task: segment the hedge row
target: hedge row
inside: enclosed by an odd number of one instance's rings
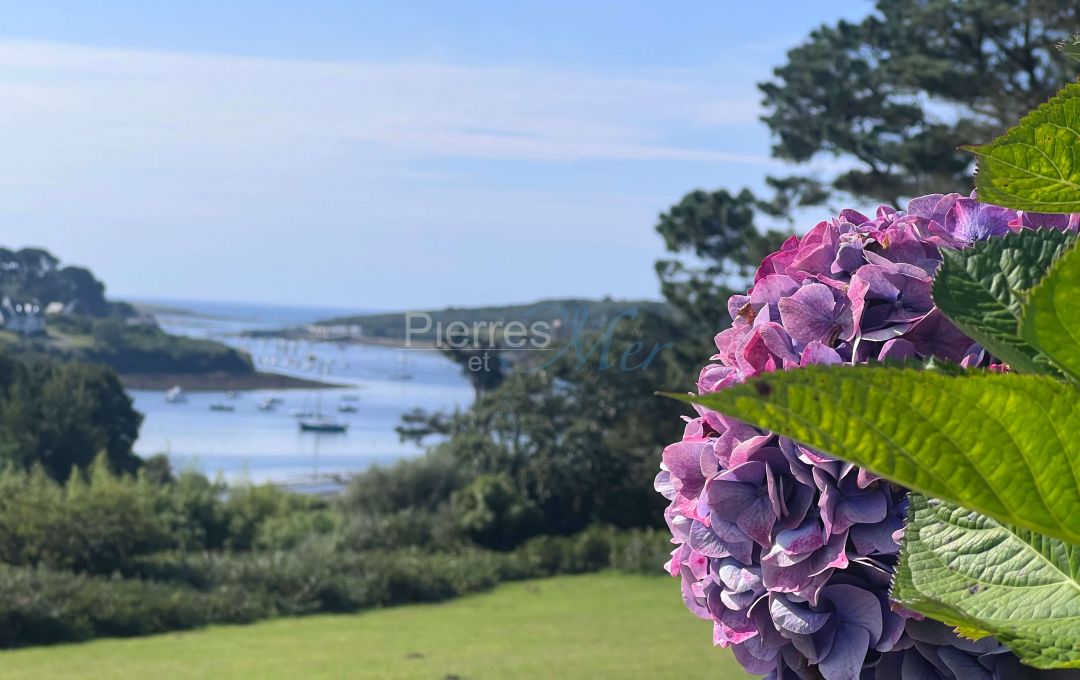
[[[443,600],[492,587],[500,582],[612,568],[625,571],[657,573],[670,548],[668,537],[657,531],[618,531],[597,526],[572,537],[540,537],[509,553],[467,548],[437,553],[416,548],[388,551],[342,552],[330,542],[306,542],[302,550],[246,553],[160,553],[138,562],[138,577],[104,577],[38,567],[0,566],[0,647],[10,647],[86,640],[106,636],[137,636],[225,623],[245,623],[265,618],[327,612],[352,612],[376,607]]]

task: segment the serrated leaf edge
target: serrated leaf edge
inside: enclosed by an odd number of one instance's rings
[[[1073,82],[1068,84],[1053,97],[1026,115],[1016,124],[1006,129],[1004,133],[998,136],[991,143],[972,145],[960,145],[960,149],[972,153],[979,159],[990,159],[1028,173],[1032,176],[1051,181],[1063,181],[1080,192],[1080,185],[1060,177],[1056,178],[1046,176],[1015,165],[991,156],[989,150],[998,143],[1019,143],[1006,141],[1009,136],[1021,129],[1037,116],[1046,110],[1075,98],[1080,98],[1080,82]],[[1012,194],[995,186],[989,188],[1003,196],[1017,199],[1028,204],[1036,204],[1041,206],[1038,211],[1057,214],[1069,214],[1075,210],[1052,209],[1047,206],[1062,205],[1076,205],[1080,198],[1069,201],[1041,202]],[[977,159],[974,176],[976,189],[980,188],[979,175],[980,166]],[[1036,149],[1045,155],[1045,151],[1026,142],[1022,145]],[[983,202],[980,196],[976,196],[977,200]],[[1032,210],[1026,207],[1015,209]],[[1014,207],[1001,203],[1007,207]]]
[[[1030,301],[1033,295],[1042,287],[1054,285],[1052,279],[1061,268],[1065,266],[1064,261],[1070,256],[1080,259],[1080,243],[1074,241],[1072,248],[1060,253],[1051,264],[1046,273],[1037,284],[1025,292],[1024,300],[1018,326],[1018,332],[1021,338],[1034,347],[1051,363],[1074,382],[1080,382],[1080,373],[1074,371],[1056,361],[1053,356],[1040,347],[1038,341],[1030,335],[1035,332],[1031,326],[1032,307]],[[1062,322],[1055,305],[1053,313],[1054,317],[1063,328],[1067,328]],[[1080,338],[1076,338],[1079,344]],[[1076,266],[1080,266],[1079,261]]]

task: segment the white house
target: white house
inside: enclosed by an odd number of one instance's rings
[[[30,335],[45,332],[45,317],[39,304],[32,302],[16,302],[5,296],[0,303],[0,317],[2,317],[4,329],[23,335]]]
[[[47,304],[44,312],[46,316],[51,316],[65,313],[66,309],[65,303],[58,301],[54,301]]]

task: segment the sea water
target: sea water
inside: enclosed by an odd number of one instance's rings
[[[131,390],[135,408],[145,416],[135,448],[139,455],[167,454],[177,469],[191,466],[210,476],[222,475],[228,480],[270,481],[302,487],[318,486],[332,478],[423,453],[423,447],[401,442],[395,430],[403,414],[414,408],[449,411],[469,408],[474,392],[458,366],[437,351],[415,351],[368,345],[247,338],[238,334],[244,330],[300,325],[344,311],[262,305],[153,301],[162,305],[189,311],[185,314],[157,314],[159,323],[170,333],[215,339],[250,353],[259,370],[345,385],[332,389],[253,390],[229,396],[224,392],[188,392],[184,402],[168,403],[161,391]],[[349,425],[346,433],[301,432],[296,413],[316,411],[333,416]],[[271,410],[262,410],[260,404],[273,396],[280,400]],[[338,412],[342,404],[356,406],[356,413]],[[211,410],[214,404],[232,407],[231,411]]]

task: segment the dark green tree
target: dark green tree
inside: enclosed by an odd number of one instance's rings
[[[525,536],[531,535],[535,528],[542,525],[543,517],[538,508],[516,488],[513,480],[507,474],[480,474],[464,487],[454,493],[450,507],[456,518],[458,527],[465,535],[478,544],[497,549],[508,549],[513,547]]]
[[[460,348],[447,347],[442,350],[443,354],[461,366],[462,373],[470,382],[478,399],[484,394],[498,387],[504,380],[506,372],[501,353],[497,348],[489,346],[473,339],[468,346]]]
[[[454,468],[464,489],[455,495],[454,505],[462,514],[462,529],[475,541],[502,549],[537,534],[570,534],[596,522],[626,527],[653,526],[662,515],[663,500],[652,489],[657,453],[681,432],[680,407],[659,402],[652,393],[660,386],[688,390],[693,381],[686,358],[708,352],[695,336],[685,336],[669,315],[639,311],[635,318],[623,317],[604,332],[591,332],[573,340],[582,351],[543,352],[542,364],[511,371],[498,387],[482,395],[470,411],[454,416],[449,438],[428,455],[435,461],[448,455],[456,461]],[[508,489],[513,489],[515,500],[510,503]]]
[[[24,248],[17,251],[0,248],[0,293],[19,299],[35,300],[42,304],[53,302],[72,303],[77,312],[92,316],[104,316],[114,312],[114,306],[107,302],[104,295],[105,287],[88,269],[74,266],[61,267],[59,259],[44,249],[36,248]],[[132,310],[117,307],[116,311],[123,315],[130,315]]]
[[[971,190],[971,155],[958,151],[957,146],[990,138],[1049,97],[1076,75],[1053,45],[1080,30],[1080,4],[1058,0],[877,0],[875,12],[859,23],[841,22],[814,30],[805,42],[789,51],[787,63],[774,70],[774,79],[760,84],[766,113],[763,118],[775,136],[774,157],[802,164],[823,156],[836,157],[846,168],[827,180],[832,189],[858,197],[900,204],[902,199],[927,193]]]
[[[812,185],[799,185],[796,180],[789,180],[783,186],[776,184],[777,196],[772,203],[765,204],[746,188],[735,195],[723,189],[711,192],[695,189],[661,216],[656,229],[663,239],[667,250],[677,257],[657,261],[656,270],[661,282],[661,292],[671,305],[682,312],[693,326],[714,329],[721,327],[726,314],[726,299],[738,289],[745,287],[748,278],[766,255],[777,248],[788,234],[774,229],[762,230],[757,223],[760,212],[784,212],[792,202],[800,202],[802,194],[813,189]]]
[[[31,359],[24,362],[0,355],[0,464],[18,469],[29,469],[39,465],[52,479],[65,480],[74,469],[87,469],[98,455],[102,454],[110,468],[117,472],[130,472],[139,468],[140,460],[132,451],[142,417],[133,407],[116,374],[106,367],[76,362],[63,363],[46,359]]]
[[[689,390],[693,384],[699,357],[708,353],[709,336],[689,335],[670,312],[635,308],[613,316],[605,329],[588,331],[547,352],[523,353],[499,385],[481,395],[468,411],[447,415],[410,412],[399,432],[417,441],[432,435],[441,439],[425,456],[361,474],[351,483],[347,506],[364,513],[402,513],[412,508],[453,520],[456,535],[488,547],[506,549],[539,534],[571,534],[596,523],[627,527],[655,526],[660,520],[665,500],[653,491],[658,452],[682,432],[681,406],[654,397],[655,389]]]
[[[105,285],[95,277],[91,271],[82,267],[68,266],[56,271],[49,284],[49,291],[42,298],[50,297],[56,300],[68,303],[74,302],[76,310],[80,313],[92,316],[106,316],[110,311],[110,306],[105,297]]]

